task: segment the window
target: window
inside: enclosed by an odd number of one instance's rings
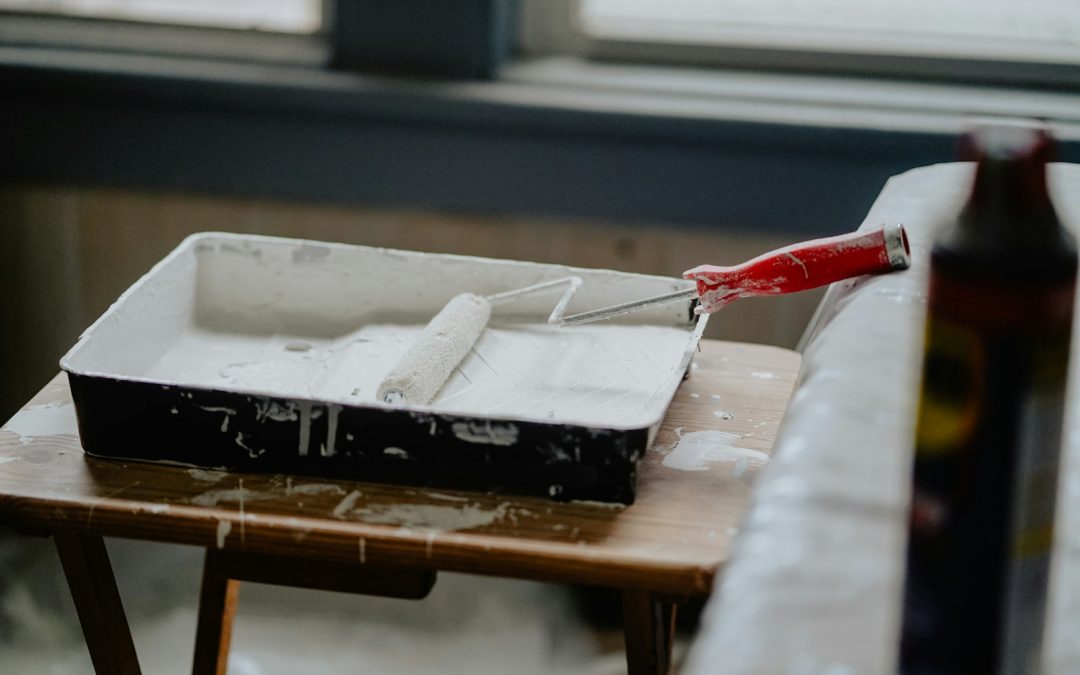
[[[322,27],[322,4],[320,0],[231,0],[225,3],[218,0],[0,0],[0,10],[73,17],[107,19],[178,25],[291,33],[315,33]]]
[[[660,3],[637,0],[583,0],[578,18],[582,32],[593,38],[663,43],[775,47],[969,56],[975,58],[996,58],[1005,53],[1077,62],[1080,55],[1080,5],[1071,0],[1026,0],[1022,4],[1009,0],[829,0],[730,0],[726,3],[706,0],[670,0]]]
[[[538,52],[562,51],[603,58],[656,63],[668,62],[803,71],[885,74],[940,79],[978,79],[995,82],[1075,87],[1080,59],[1080,4],[1072,0],[923,0],[671,0],[568,0],[541,2],[530,3],[526,41]]]

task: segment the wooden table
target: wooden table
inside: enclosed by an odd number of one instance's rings
[[[65,375],[57,376],[0,430],[0,521],[26,532],[53,535],[97,673],[139,673],[139,667],[102,536],[197,545],[207,549],[196,641],[195,673],[224,673],[239,581],[252,581],[407,598],[424,598],[441,570],[616,588],[622,591],[629,673],[663,673],[669,670],[675,605],[710,591],[747,505],[756,464],[723,461],[705,462],[703,470],[675,469],[662,462],[679,437],[697,430],[718,430],[740,435],[737,446],[769,453],[796,376],[800,356],[780,348],[703,340],[689,379],[682,384],[652,449],[641,463],[637,503],[629,507],[583,502],[559,503],[543,499],[275,475],[244,474],[86,457],[74,432],[74,412]]]

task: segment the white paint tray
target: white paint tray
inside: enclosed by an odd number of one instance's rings
[[[705,318],[694,319],[689,301],[658,307],[602,323],[560,329],[545,322],[562,289],[495,307],[489,326],[431,405],[396,408],[375,400],[375,389],[435,313],[458,293],[492,294],[575,274],[584,281],[567,309],[568,314],[689,287],[683,280],[610,271],[244,235],[208,233],[191,236],[120,297],[60,362],[70,378],[85,450],[96,455],[380,481],[385,480],[546,493],[556,497],[630,501],[633,497],[633,470],[663,418],[703,330]]]

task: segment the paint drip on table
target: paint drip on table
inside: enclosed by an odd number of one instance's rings
[[[674,469],[689,471],[706,471],[714,464],[732,464],[732,472],[735,477],[740,478],[765,466],[771,457],[762,451],[741,447],[733,444],[741,439],[740,434],[711,430],[686,433],[680,428],[675,430],[678,436],[677,442],[667,453],[662,461],[663,466]]]

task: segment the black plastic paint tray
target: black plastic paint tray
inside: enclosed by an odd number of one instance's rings
[[[393,407],[374,400],[376,387],[430,319],[452,297],[463,292],[496,293],[574,274],[584,281],[566,312],[570,313],[686,288],[690,283],[676,279],[541,264],[391,250],[288,239],[209,233],[191,236],[120,297],[60,361],[70,380],[84,451],[97,456],[172,462],[256,472],[291,473],[354,480],[472,488],[628,503],[634,498],[636,464],[650,443],[685,372],[704,325],[686,302],[655,308],[599,324],[560,329],[544,323],[560,293],[527,297],[495,309],[488,328],[430,406]]]

